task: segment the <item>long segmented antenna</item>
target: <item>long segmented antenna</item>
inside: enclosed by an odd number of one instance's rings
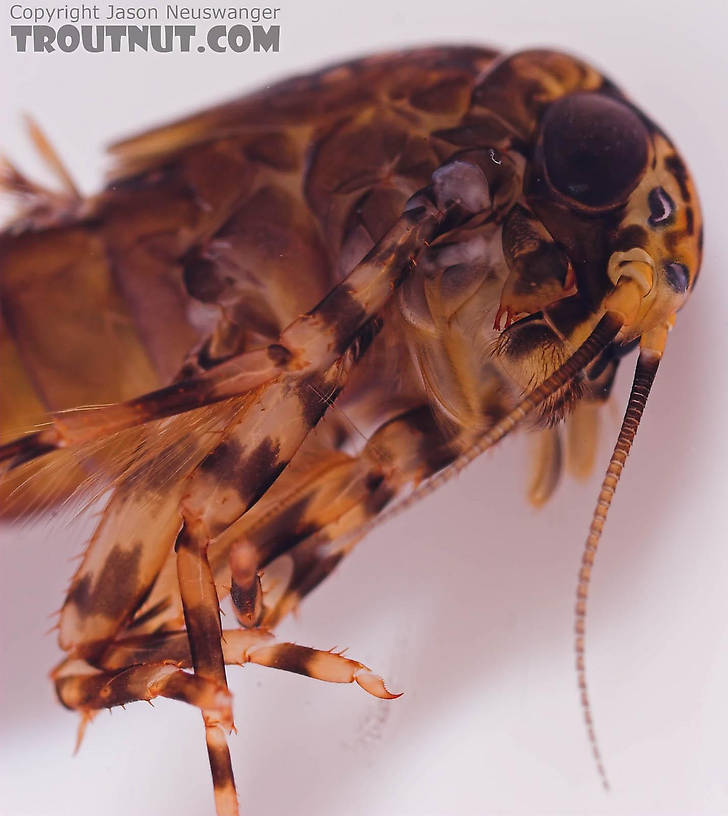
[[[612,499],[636,434],[661,357],[661,352],[650,349],[642,349],[638,360],[628,403],[620,431],[601,488],[584,548],[578,582],[575,615],[575,649],[577,680],[581,695],[581,702],[587,734],[598,773],[605,789],[609,791],[609,784],[595,732],[590,701],[587,688],[585,662],[585,631],[588,594],[591,576],[598,546]]]

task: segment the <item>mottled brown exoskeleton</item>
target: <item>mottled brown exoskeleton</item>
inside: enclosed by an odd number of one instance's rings
[[[572,56],[541,50],[502,56],[488,49],[448,46],[371,57],[301,77],[116,145],[113,176],[101,194],[83,200],[38,132],[36,138],[66,184],[63,192],[44,191],[7,165],[5,186],[24,200],[21,211],[0,237],[3,507],[6,515],[25,515],[74,494],[111,494],[61,611],[60,642],[69,657],[53,672],[60,700],[87,719],[98,709],[161,695],[190,702],[202,710],[218,815],[238,812],[226,735],[233,721],[224,665],[250,661],[336,682],[356,682],[373,695],[394,697],[368,668],[339,654],[275,641],[271,628],[326,576],[371,526],[426,494],[520,424],[535,431],[539,454],[530,498],[539,504],[553,491],[562,464],[559,424],[567,424],[567,459],[577,471],[587,469],[595,451],[595,419],[623,354],[640,345],[632,393],[589,532],[578,586],[576,652],[587,725],[599,763],[586,694],[583,640],[587,587],[600,533],[673,321],[696,281],[701,256],[701,214],[692,179],[670,140],[604,76]],[[221,630],[219,602],[230,594],[240,627]]]

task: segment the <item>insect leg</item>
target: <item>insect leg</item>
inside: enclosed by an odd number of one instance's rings
[[[229,694],[226,688],[210,680],[184,671],[169,661],[150,662],[126,667],[112,671],[99,671],[85,661],[77,659],[69,659],[58,666],[53,673],[57,694],[63,705],[71,709],[81,711],[85,716],[97,710],[142,700],[150,701],[156,697],[161,696],[184,701],[198,707],[204,712],[214,712],[220,721],[228,727],[232,727]]]
[[[332,651],[324,651],[288,642],[277,641],[274,634],[264,628],[224,630],[222,634],[222,648],[225,665],[243,665],[250,663],[292,672],[323,681],[338,683],[356,683],[369,693],[382,699],[392,699],[398,696],[388,692],[381,677],[374,674],[363,664]],[[111,644],[96,665],[110,676],[135,666],[146,667],[155,664],[173,664],[180,669],[192,668],[192,659],[187,631],[176,631],[123,638]]]
[[[209,423],[195,424],[191,416],[169,421],[164,432],[158,429],[155,437],[147,440],[146,454],[136,459],[117,481],[71,583],[61,612],[59,638],[60,646],[69,653],[92,658],[107,645],[137,612],[154,586],[162,568],[173,555],[173,546],[181,525],[179,506],[186,489],[187,477],[217,443],[240,409],[232,406],[210,409]]]
[[[578,479],[586,479],[592,472],[596,456],[599,433],[599,422],[601,410],[601,405],[597,402],[584,399],[577,403],[565,423],[566,439],[566,468],[569,473]]]
[[[399,219],[343,281],[332,289],[313,309],[296,319],[282,332],[278,342],[244,353],[218,365],[198,377],[182,380],[164,388],[119,404],[66,411],[53,416],[51,426],[0,446],[0,474],[51,451],[100,438],[134,426],[247,393],[285,373],[307,376],[325,370],[353,344],[359,333],[380,311],[403,278],[409,266],[449,217],[462,221],[483,205],[489,195],[487,178],[473,163],[456,161],[438,168],[433,176],[433,183],[412,196]],[[460,179],[464,165],[468,168],[467,197],[452,199],[448,197],[450,177]]]
[[[243,411],[215,447],[202,461],[190,479],[185,505],[212,538],[246,513],[269,489],[286,469],[305,439],[321,418],[347,381],[353,362],[363,349],[359,348],[345,353],[331,364],[326,371],[302,377],[287,375],[267,386],[248,410]]]
[[[415,485],[456,458],[460,449],[460,439],[444,435],[428,406],[421,406],[398,415],[386,422],[374,433],[357,457],[337,451],[320,453],[304,467],[294,461],[279,485],[242,519],[219,535],[210,546],[218,585],[229,586],[233,573],[227,560],[244,546],[249,571],[253,562],[263,573],[263,625],[270,626],[279,620],[332,571],[359,538],[359,529],[372,520],[395,496],[409,485]],[[245,612],[249,605],[244,603],[241,612]]]
[[[263,611],[263,593],[260,574],[257,568],[257,554],[254,546],[248,540],[244,539],[233,543],[230,554],[231,584],[231,596],[236,617],[241,626],[248,629],[258,626],[261,622]]]
[[[607,355],[606,359],[598,359],[586,369],[583,384],[584,391],[582,399],[577,402],[565,422],[565,461],[567,472],[579,479],[586,479],[591,473],[595,462],[599,437],[600,418],[603,406],[610,396],[622,352],[619,356]]]
[[[424,406],[387,422],[371,439],[360,457],[348,457],[332,452],[331,467],[317,470],[317,478],[304,480],[305,489],[297,489],[278,501],[273,510],[264,506],[258,511],[258,528],[245,537],[240,530],[251,526],[251,518],[245,513],[212,543],[232,560],[231,580],[217,576],[217,585],[235,586],[235,578],[243,575],[249,591],[241,597],[233,593],[240,617],[246,622],[257,601],[257,565],[264,566],[299,540],[314,531],[319,532],[319,543],[352,531],[382,508],[404,483],[426,477],[434,469],[453,459],[456,454],[439,434],[439,430],[428,407]],[[195,671],[222,684],[225,679],[217,592],[207,556],[209,525],[214,517],[206,515],[201,496],[205,491],[195,494],[193,480],[190,493],[182,503],[185,524],[177,542],[178,570],[180,589]],[[341,667],[315,650],[271,646],[254,661],[299,671],[302,664],[312,676],[328,679],[340,675]],[[311,569],[320,560],[314,552],[303,569],[311,575]],[[346,677],[356,679],[366,668],[357,664]],[[256,508],[249,513],[255,518]]]
[[[550,497],[558,484],[562,469],[562,447],[558,428],[550,427],[539,431],[533,435],[531,474],[528,491],[529,501],[536,507],[542,506]]]
[[[550,427],[532,435],[533,452],[531,478],[528,495],[532,504],[539,507],[548,499],[557,486],[561,472],[564,466],[569,473],[579,479],[586,479],[591,472],[596,455],[601,407],[610,394],[617,366],[617,359],[608,359],[604,361],[598,360],[586,369],[582,385],[583,391],[582,397],[574,406],[564,423],[564,434],[556,427]]]
[[[592,471],[597,451],[601,407],[608,398],[612,388],[618,360],[608,355],[604,360],[599,358],[585,370],[585,376],[582,381],[582,395],[565,418],[563,432],[556,427],[549,427],[532,435],[532,465],[528,496],[532,504],[539,507],[546,502],[557,486],[561,472],[565,468],[568,473],[578,479],[586,479]]]
[[[512,208],[503,226],[502,240],[503,250],[510,272],[504,284],[493,328],[500,330],[501,318],[506,315],[505,328],[509,326],[517,314],[533,314],[553,302],[561,299],[574,289],[576,282],[573,268],[565,251],[555,243],[552,237],[532,212],[519,203]]]
[[[196,675],[227,690],[227,685],[221,641],[222,636],[217,591],[207,558],[208,539],[205,530],[193,519],[186,517],[176,543],[178,579],[193,665]],[[213,781],[217,816],[236,816],[239,811],[231,761],[226,735],[232,728],[232,713],[228,696],[227,709],[202,707],[208,754]]]
[[[237,413],[215,438],[215,444],[206,450],[207,455],[192,462],[185,483],[165,487],[162,497],[165,501],[173,489],[177,498],[173,514],[176,525],[172,537],[179,531],[179,502],[183,497],[185,513],[202,525],[209,539],[213,539],[245,517],[276,488],[279,479],[289,473],[289,463],[346,382],[351,365],[363,351],[365,338],[360,337],[358,342],[323,375],[300,379],[291,377],[275,382]],[[161,554],[164,564],[158,564],[153,586],[146,585],[149,594],[130,596],[130,610],[136,616],[129,622],[127,630],[139,634],[153,631],[161,626],[175,629],[184,617],[178,590],[177,571],[170,544]],[[228,594],[231,581],[229,573],[220,580],[217,558],[214,568],[219,593]],[[249,580],[254,582],[256,567],[248,567]],[[152,521],[157,524],[158,512],[153,508]],[[84,575],[78,574],[72,586],[72,596],[78,580]],[[105,632],[104,640],[114,635],[115,630]],[[227,565],[228,553],[227,549],[221,561]],[[113,542],[113,549],[118,549],[118,542]],[[146,512],[150,502],[146,501],[144,507]]]

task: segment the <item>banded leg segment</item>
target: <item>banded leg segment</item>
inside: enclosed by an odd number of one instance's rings
[[[102,438],[127,428],[249,393],[271,383],[284,374],[304,378],[324,372],[351,347],[367,324],[379,314],[407,272],[408,268],[445,223],[452,229],[451,221],[462,222],[478,211],[489,213],[487,206],[490,197],[488,179],[476,165],[457,159],[438,168],[430,184],[411,197],[399,218],[364,258],[314,308],[297,318],[281,332],[278,342],[237,355],[197,377],[186,379],[128,401],[98,408],[66,411],[53,417],[51,426],[0,446],[0,475],[45,453]],[[461,180],[464,166],[469,168],[467,196],[451,198],[450,191]]]
[[[215,769],[225,768],[224,760],[228,753],[224,730],[232,730],[231,697],[225,686],[184,670],[193,666],[188,633],[183,631],[128,637],[112,643],[95,665],[78,658],[68,658],[53,670],[53,677],[59,699],[66,708],[79,711],[82,716],[77,743],[79,747],[86,726],[98,710],[143,700],[150,702],[157,697],[179,700],[199,708],[206,718],[212,717],[221,725],[212,732],[208,747]],[[224,662],[229,665],[255,664],[288,671],[331,683],[356,683],[368,693],[381,699],[394,699],[400,695],[389,692],[382,679],[363,664],[332,651],[323,651],[287,642],[278,642],[269,630],[227,630],[222,635]],[[227,778],[216,776],[214,782],[225,783]]]
[[[241,517],[211,538],[208,555],[220,599],[229,594],[233,580],[230,559],[241,555],[245,564],[238,563],[235,596],[245,627],[258,623],[259,607],[257,572],[263,570],[265,625],[271,625],[282,616],[269,617],[270,609],[291,578],[294,546],[302,543],[295,553],[297,583],[300,577],[302,594],[309,592],[335,568],[343,553],[353,546],[356,526],[373,517],[408,484],[416,484],[452,461],[462,448],[463,440],[443,433],[429,407],[424,404],[383,423],[358,455],[347,454],[337,448],[337,434],[329,435],[324,425],[306,441],[265,493]],[[176,564],[171,558],[163,567],[137,618],[129,623],[129,632],[138,636],[161,628],[179,629],[183,615],[179,597]],[[274,564],[276,558],[290,551],[292,556]],[[304,546],[303,542],[313,537],[317,540]],[[273,578],[277,589],[270,587]],[[203,507],[204,495],[198,503]]]
[[[217,592],[207,557],[208,540],[204,530],[186,519],[176,541],[178,578],[192,662],[197,677],[227,689],[227,685],[221,641],[222,634]],[[232,728],[232,713],[228,695],[228,709],[222,712],[215,708],[201,708],[205,729],[207,749],[213,781],[217,816],[238,816],[238,805],[231,760],[226,735]]]
[[[370,522],[397,495],[410,485],[416,485],[456,458],[464,442],[458,437],[449,437],[442,431],[428,406],[421,406],[397,416],[385,423],[374,433],[357,457],[333,450],[304,458],[304,465],[294,460],[271,491],[238,522],[232,525],[211,542],[210,556],[218,587],[234,585],[241,549],[245,552],[248,580],[252,575],[252,564],[262,571],[263,597],[263,625],[272,626],[328,575],[358,540],[360,528]],[[249,593],[245,598],[246,607],[239,607],[239,615],[248,610],[256,587],[248,583]],[[234,594],[234,604],[243,600]]]
[[[59,700],[68,708],[78,710],[87,715],[94,711],[143,700],[150,701],[159,696],[186,702],[208,712],[215,712],[219,720],[231,729],[232,724],[229,692],[225,687],[199,676],[188,673],[172,663],[163,660],[118,668],[114,671],[99,671],[85,661],[70,658],[55,669],[53,675]]]
[[[222,704],[227,700],[227,693],[214,683],[181,670],[193,667],[187,631],[126,637],[111,644],[98,663],[98,670],[81,661],[68,659],[54,673],[63,703],[72,708],[89,709],[121,704],[139,699],[151,699],[149,689],[142,683],[147,676],[156,696],[170,696],[198,706]],[[248,663],[295,673],[325,682],[338,683],[356,683],[369,693],[382,699],[393,699],[400,695],[389,693],[382,679],[363,664],[333,651],[326,651],[288,642],[281,642],[267,629],[258,628],[253,630],[225,630],[222,634],[222,649],[225,665],[244,665]],[[106,697],[95,690],[114,680],[122,689],[122,676],[133,677],[134,689],[126,682],[127,693],[113,693],[117,696]],[[159,685],[157,673],[170,676],[169,685]],[[195,697],[197,687],[211,690]],[[215,689],[219,699],[209,696]],[[180,677],[172,675],[174,670],[179,670]],[[187,684],[183,677],[195,681]]]

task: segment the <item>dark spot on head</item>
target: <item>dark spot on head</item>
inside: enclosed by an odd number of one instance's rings
[[[678,294],[683,294],[687,289],[690,281],[689,270],[684,264],[678,262],[674,262],[666,265],[664,269],[665,279],[670,288]]]
[[[644,248],[648,245],[649,237],[647,230],[639,224],[632,224],[621,229],[617,234],[611,246],[611,251],[626,251],[638,247]]]
[[[650,210],[650,215],[647,222],[653,227],[660,226],[664,226],[670,223],[674,220],[674,215],[675,205],[672,199],[662,186],[658,186],[650,190],[648,194],[648,203]]]
[[[664,237],[664,243],[667,254],[672,255],[676,255],[680,254],[680,247],[685,235],[685,231],[673,229],[665,232]]]
[[[666,168],[673,174],[679,186],[682,197],[686,203],[690,201],[690,192],[687,181],[688,179],[688,172],[685,165],[678,155],[674,153],[666,158],[665,163]]]
[[[694,232],[694,213],[692,207],[688,206],[686,209],[686,233],[691,236]]]

